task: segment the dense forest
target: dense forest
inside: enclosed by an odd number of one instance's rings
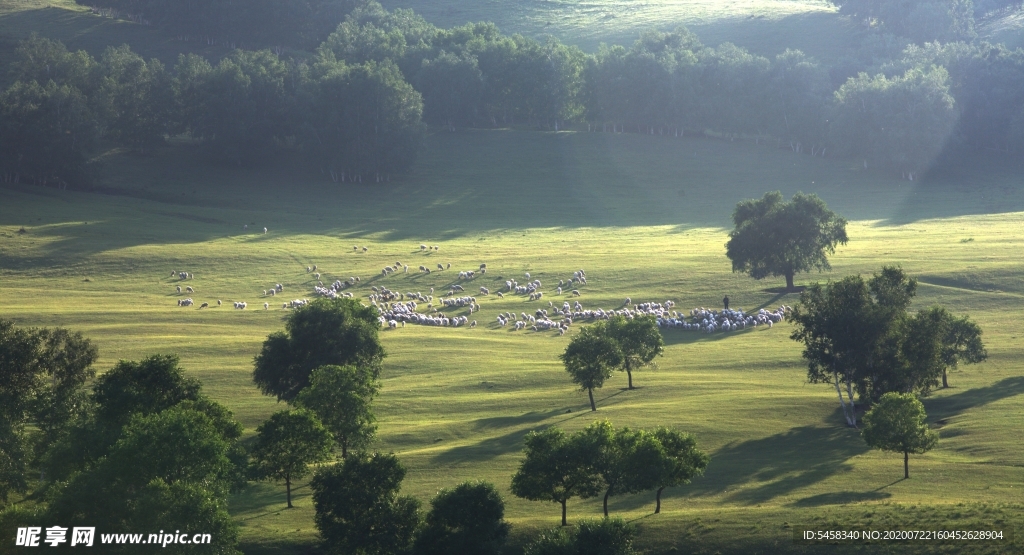
[[[630,46],[606,46],[591,54],[553,39],[544,42],[504,33],[488,22],[441,30],[409,10],[388,11],[378,4],[299,0],[265,3],[247,10],[232,10],[229,2],[163,2],[152,0],[103,0],[98,6],[142,23],[163,26],[183,36],[239,48],[215,63],[195,55],[182,55],[173,67],[140,57],[126,45],[108,48],[98,59],[36,36],[20,43],[0,100],[0,180],[66,187],[87,185],[96,172],[90,160],[101,148],[120,147],[144,153],[175,135],[202,141],[219,161],[240,165],[258,161],[276,149],[303,156],[327,178],[337,182],[381,182],[411,167],[426,124],[443,129],[516,126],[552,130],[639,133],[672,137],[695,135],[762,141],[806,155],[844,158],[915,180],[942,151],[988,149],[1014,154],[1024,147],[1024,52],[976,40],[974,16],[987,10],[1006,9],[1007,2],[991,0],[974,5],[968,0],[919,1],[834,0],[840,11],[871,29],[857,51],[826,65],[809,54],[791,49],[770,59],[731,44],[704,45],[687,29],[647,32]],[[331,33],[323,27],[347,14]]]

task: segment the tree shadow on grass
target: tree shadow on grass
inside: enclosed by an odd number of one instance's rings
[[[1006,378],[988,386],[976,388],[941,397],[927,397],[922,400],[931,421],[944,420],[962,413],[969,409],[985,405],[1024,393],[1024,376],[1015,376]]]
[[[840,492],[832,492],[806,497],[787,505],[793,507],[816,507],[828,505],[842,505],[870,501],[877,501],[887,499],[891,497],[890,492],[872,491],[863,492],[849,491],[844,491]]]
[[[711,461],[706,476],[672,493],[672,496],[689,495],[700,496],[726,494],[729,501],[749,505],[759,504],[827,479],[852,468],[846,461],[869,450],[859,436],[857,430],[838,427],[803,426],[764,438],[730,443],[711,455]]]

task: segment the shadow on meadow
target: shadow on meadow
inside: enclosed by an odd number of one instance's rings
[[[991,385],[972,389],[940,397],[936,396],[923,398],[923,402],[930,421],[941,421],[958,415],[970,409],[985,405],[1011,397],[1024,394],[1024,376],[1015,376],[1003,379]],[[954,387],[956,378],[954,374],[950,379]]]
[[[868,448],[860,438],[857,430],[840,427],[803,426],[764,438],[731,443],[712,453],[707,475],[670,493],[671,497],[725,495],[726,501],[748,505],[755,505],[812,485],[851,469],[848,459],[866,452]]]

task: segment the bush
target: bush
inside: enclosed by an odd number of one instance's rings
[[[636,553],[632,545],[638,531],[636,527],[619,518],[586,520],[580,522],[575,530],[570,530],[565,527],[560,527],[544,533],[525,547],[524,555],[632,555]]]

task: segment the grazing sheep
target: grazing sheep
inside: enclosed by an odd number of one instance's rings
[[[267,227],[264,227],[263,230],[264,234],[267,234],[268,230]]]
[[[353,251],[358,251],[359,247],[357,246],[353,246]]]
[[[199,309],[206,308],[210,305],[206,302],[203,302],[200,306]]]
[[[483,263],[479,265],[479,270],[483,270],[487,268],[487,264],[485,263]]]
[[[176,290],[179,295],[182,291],[180,286],[176,286]]]
[[[572,289],[572,295],[576,297],[582,296],[579,290],[574,289],[573,291]]]
[[[276,294],[276,290],[274,289],[270,289],[269,292],[270,296],[275,296]]]
[[[530,279],[530,274],[531,273],[527,272],[525,274],[526,279]]]
[[[368,251],[368,247],[364,246],[363,245],[362,250],[364,253]]]
[[[408,267],[407,265],[403,265],[403,267],[404,273],[408,273]],[[404,325],[404,322],[403,323]]]
[[[498,297],[503,299],[504,297],[503,293],[499,291],[496,293]]]
[[[420,245],[420,250],[423,251],[425,251],[427,249],[427,245],[423,244]]]
[[[470,323],[470,327],[475,327],[477,326],[477,322],[478,321],[474,320]]]
[[[321,276],[321,274],[319,273],[315,273],[314,275],[315,279],[320,280]],[[314,269],[315,271],[315,266]]]
[[[222,302],[219,298],[217,301],[217,305],[220,306],[222,305]]]
[[[556,290],[557,294],[560,295],[562,294],[562,288],[560,285]]]
[[[279,283],[277,285],[276,283],[275,289],[279,292],[283,292],[283,285]]]
[[[306,267],[306,272],[309,273],[312,271],[312,268],[309,266]]]
[[[314,272],[316,272],[318,268],[317,269],[317,265],[313,265],[312,269],[313,269]]]
[[[269,309],[269,303],[266,303],[265,301],[264,305],[264,309],[267,310]]]
[[[187,286],[186,288],[186,292],[190,293],[194,293],[194,289],[190,286]]]
[[[489,293],[489,290],[485,287],[480,287],[480,290],[481,294],[486,295],[490,294]]]
[[[444,266],[442,264],[438,263],[437,265],[437,269],[440,271],[442,271],[444,270]]]

